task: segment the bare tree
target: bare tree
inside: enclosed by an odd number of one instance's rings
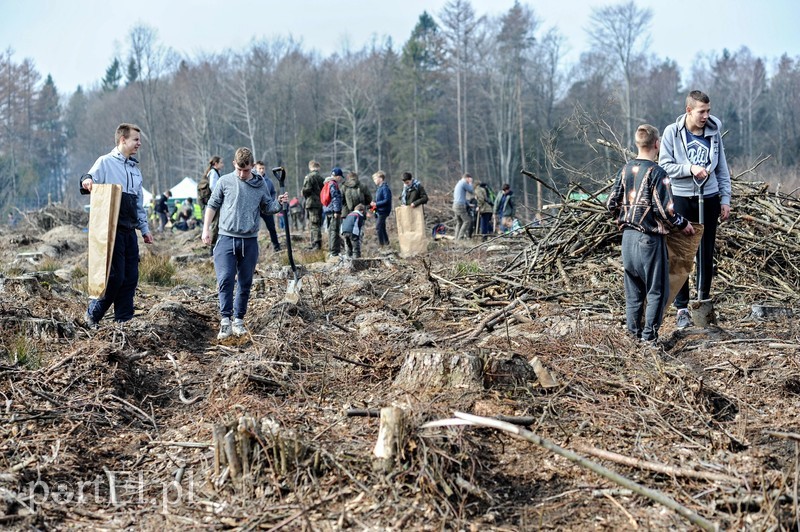
[[[624,93],[621,101],[622,109],[627,122],[625,141],[630,143],[639,115],[632,94],[636,72],[636,65],[641,63],[641,59],[647,50],[650,40],[649,30],[653,12],[649,9],[641,9],[631,0],[624,3],[592,9],[589,27],[587,31],[593,49],[599,53],[608,55],[615,58],[615,63],[621,74],[624,85]]]
[[[136,80],[130,83],[138,92],[141,103],[141,109],[145,137],[148,141],[148,149],[146,153],[149,160],[154,181],[158,189],[162,191],[162,180],[167,174],[167,158],[161,157],[161,152],[166,150],[166,146],[162,141],[162,133],[165,127],[165,112],[167,108],[158,101],[160,85],[162,81],[162,76],[167,75],[170,61],[170,53],[157,42],[157,32],[154,28],[144,25],[137,25],[130,32],[129,36],[130,42],[129,63],[135,67],[137,74]]]
[[[454,78],[456,93],[456,108],[457,142],[459,154],[459,164],[462,172],[468,171],[469,149],[468,137],[469,125],[469,98],[468,81],[472,66],[472,61],[480,27],[484,23],[485,17],[478,18],[468,0],[450,0],[445,6],[441,14],[442,24],[447,45],[448,62]]]

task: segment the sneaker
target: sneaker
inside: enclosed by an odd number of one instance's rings
[[[231,323],[229,318],[223,318],[220,323],[220,329],[216,339],[221,340],[226,339],[231,336]]]
[[[684,329],[690,327],[694,325],[693,321],[688,309],[679,309],[677,314],[676,321],[676,329]]]
[[[93,318],[91,314],[87,311],[84,318],[86,323],[87,327],[91,329],[97,329],[99,325],[98,324]]]
[[[247,330],[242,319],[238,318],[233,321],[232,327],[232,331],[234,335],[238,337],[247,334]]]

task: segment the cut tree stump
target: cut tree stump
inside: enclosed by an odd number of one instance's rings
[[[500,354],[496,353],[492,353],[486,363],[483,381],[485,388],[500,387],[510,387],[524,386],[530,382],[535,382],[538,380],[534,369],[525,358],[517,354],[513,354],[509,357],[507,353]]]
[[[391,470],[396,460],[401,454],[404,443],[405,435],[405,417],[402,409],[395,407],[386,407],[381,409],[380,416],[380,426],[379,433],[373,453],[376,458],[373,464],[375,468],[387,472]]]
[[[14,277],[0,278],[0,293],[12,294],[24,297],[25,299],[36,296],[42,295],[42,291],[39,280],[33,276],[23,276],[19,277]]]
[[[350,267],[353,272],[357,272],[366,270],[371,269],[379,269],[384,267],[386,263],[385,259],[373,258],[353,258]]]
[[[482,380],[482,371],[483,363],[480,357],[472,353],[462,353],[430,349],[410,350],[393,384],[398,387],[417,390],[428,389],[454,388],[481,389],[483,385]]]

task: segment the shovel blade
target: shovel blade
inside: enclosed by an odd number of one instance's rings
[[[302,287],[302,280],[298,279],[299,280],[290,280],[288,283],[285,297],[285,301],[290,303],[295,304],[299,303],[300,299],[300,291]]]
[[[712,299],[703,299],[705,300],[691,301],[689,304],[693,321],[696,327],[706,328],[710,325],[714,325],[717,323]]]

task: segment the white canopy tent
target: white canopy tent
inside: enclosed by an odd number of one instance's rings
[[[189,177],[185,177],[183,180],[169,189],[172,194],[172,198],[175,200],[188,198],[197,199],[197,182],[193,179]]]
[[[150,192],[143,186],[142,189],[143,204],[146,208],[149,205],[154,195]]]

